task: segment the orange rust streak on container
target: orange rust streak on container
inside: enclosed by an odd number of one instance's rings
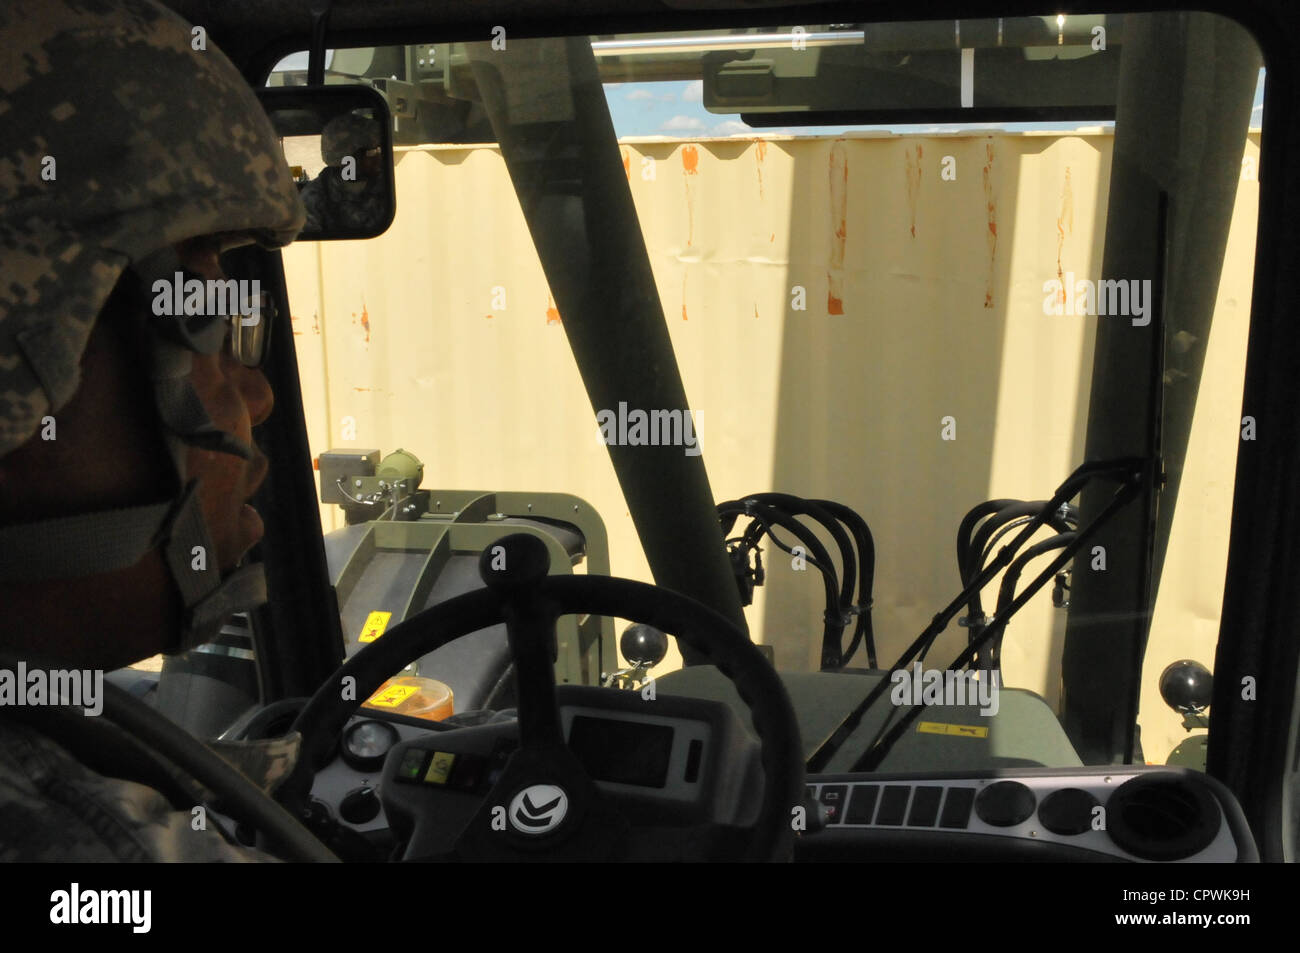
[[[828,275],[828,315],[843,315],[842,273],[847,232],[846,216],[847,208],[847,185],[848,177],[847,156],[842,140],[837,140],[832,147],[829,159],[830,206],[832,229],[831,251]]]
[[[767,143],[761,139],[756,141],[756,163],[757,169],[758,187],[760,199],[764,197],[763,175],[762,166],[765,156]]]
[[[363,301],[363,310],[361,314],[361,323],[365,336],[365,342],[368,344],[370,340],[370,331],[371,331],[368,313]]]
[[[986,203],[988,231],[986,238],[989,249],[989,265],[986,280],[986,293],[984,303],[986,309],[993,308],[994,267],[997,241],[996,212],[996,205],[993,195],[992,170],[994,159],[994,151],[991,143],[986,143],[987,164],[983,168],[983,186]]]
[[[1064,273],[1062,265],[1062,256],[1063,246],[1067,232],[1072,233],[1073,219],[1073,200],[1070,173],[1068,165],[1065,170],[1065,175],[1062,196],[1061,212],[1057,219],[1058,241],[1058,281],[1060,285],[1059,300],[1063,307],[1066,302],[1066,294]]]
[[[625,176],[630,182],[630,162],[631,160],[630,153],[625,149],[622,154],[624,170],[625,170]]]
[[[915,159],[911,152],[905,149],[905,176],[910,218],[910,234],[913,239],[916,234],[916,225],[917,209],[921,176],[921,169],[922,147],[918,143],[915,148]]]
[[[682,150],[682,157],[684,176],[698,175],[698,151],[694,145],[685,145]],[[685,187],[688,212],[688,247],[693,244],[693,224],[694,220],[693,207],[693,198],[689,180],[685,180]]]
[[[554,305],[550,296],[548,294],[548,305],[546,313],[547,324],[561,323],[561,318],[557,309]]]

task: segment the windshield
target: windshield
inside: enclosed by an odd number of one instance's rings
[[[1002,763],[1164,762],[1207,713],[1163,700],[1159,680],[1173,662],[1215,663],[1237,450],[1256,427],[1241,401],[1255,253],[1263,62],[1243,30],[1211,15],[1172,14],[889,24],[756,25],[746,31],[588,36],[604,102],[556,80],[581,71],[546,66],[574,49],[558,39],[510,38],[331,51],[327,82],[365,82],[383,91],[395,119],[397,216],[385,235],[365,241],[298,242],[283,253],[312,454],[404,450],[421,460],[431,513],[456,507],[457,491],[572,494],[597,512],[607,532],[610,573],[651,582],[651,570],[609,447],[668,442],[703,460],[716,503],[773,491],[843,505],[864,519],[874,547],[874,579],[852,602],[869,608],[876,660],[862,644],[836,667],[839,687],[794,691],[806,742],[823,740],[1082,463],[1123,458],[1154,460],[1127,501],[1096,525],[1118,483],[1096,477],[1015,552],[1027,556],[1006,599],[1000,566],[980,590],[983,622],[968,600],[882,697],[882,707],[926,700],[926,671],[943,669],[1073,541],[1082,541],[973,660],[966,716],[949,696],[908,730],[956,736],[972,727]],[[536,243],[574,222],[520,196],[565,196],[584,171],[538,145],[530,165],[503,156],[502,129],[556,129],[603,105],[614,135],[597,147],[620,159],[654,282],[650,308],[665,320],[688,405],[644,406],[637,391],[594,407],[566,334],[565,289],[549,284]],[[751,633],[792,676],[825,668],[826,586],[791,530],[756,539],[765,575],[744,612]],[[602,314],[609,358],[628,360],[621,331],[648,313],[612,300]],[[347,515],[323,490],[322,523],[327,535],[346,529]],[[344,635],[355,642],[371,618],[363,606],[344,611]],[[269,82],[300,83],[306,56],[282,61]],[[805,519],[843,579],[845,566],[832,535]],[[969,522],[959,569],[958,528],[985,501],[1000,501]],[[653,673],[664,678],[683,663],[673,649]],[[584,205],[587,227],[616,212]],[[726,534],[739,538],[754,516],[751,506]],[[860,749],[831,762],[848,768]]]

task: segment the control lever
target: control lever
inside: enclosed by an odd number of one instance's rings
[[[1183,659],[1172,663],[1162,672],[1159,682],[1159,689],[1162,699],[1175,711],[1183,716],[1183,727],[1188,730],[1208,727],[1208,720],[1203,713],[1211,704],[1213,685],[1212,674],[1205,666],[1195,660]]]
[[[613,687],[627,689],[639,689],[650,669],[660,663],[666,655],[668,647],[668,636],[660,630],[646,624],[634,623],[625,629],[620,639],[620,650],[631,666],[607,675],[603,683],[604,687]]]

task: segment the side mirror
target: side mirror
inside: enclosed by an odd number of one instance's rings
[[[385,233],[395,215],[395,182],[390,113],[382,94],[367,86],[329,85],[312,87],[261,88],[257,93],[279,138],[309,214],[298,240],[366,239]]]

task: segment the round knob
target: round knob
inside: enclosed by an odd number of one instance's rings
[[[367,785],[349,792],[342,800],[339,807],[339,814],[346,822],[357,825],[367,823],[379,815],[381,808],[380,800],[375,789]]]
[[[1052,792],[1045,797],[1038,809],[1038,817],[1045,828],[1055,834],[1072,836],[1084,833],[1091,828],[1094,820],[1094,810],[1100,803],[1096,797],[1087,791],[1079,788],[1064,788]]]
[[[976,815],[988,825],[1000,827],[1010,827],[1022,823],[1032,815],[1036,806],[1036,799],[1031,789],[1019,781],[998,781],[983,789],[977,796],[974,805]]]
[[[620,639],[620,649],[624,657],[634,665],[655,666],[665,657],[668,647],[668,636],[660,630],[645,624],[631,624],[623,633]]]
[[[480,555],[479,564],[480,577],[488,587],[497,590],[517,590],[538,583],[549,574],[550,558],[545,543],[538,537],[523,532],[506,536],[487,546]]]
[[[1172,663],[1162,672],[1159,682],[1159,691],[1165,703],[1181,714],[1198,713],[1211,705],[1213,677],[1205,666],[1193,660],[1184,659]]]

